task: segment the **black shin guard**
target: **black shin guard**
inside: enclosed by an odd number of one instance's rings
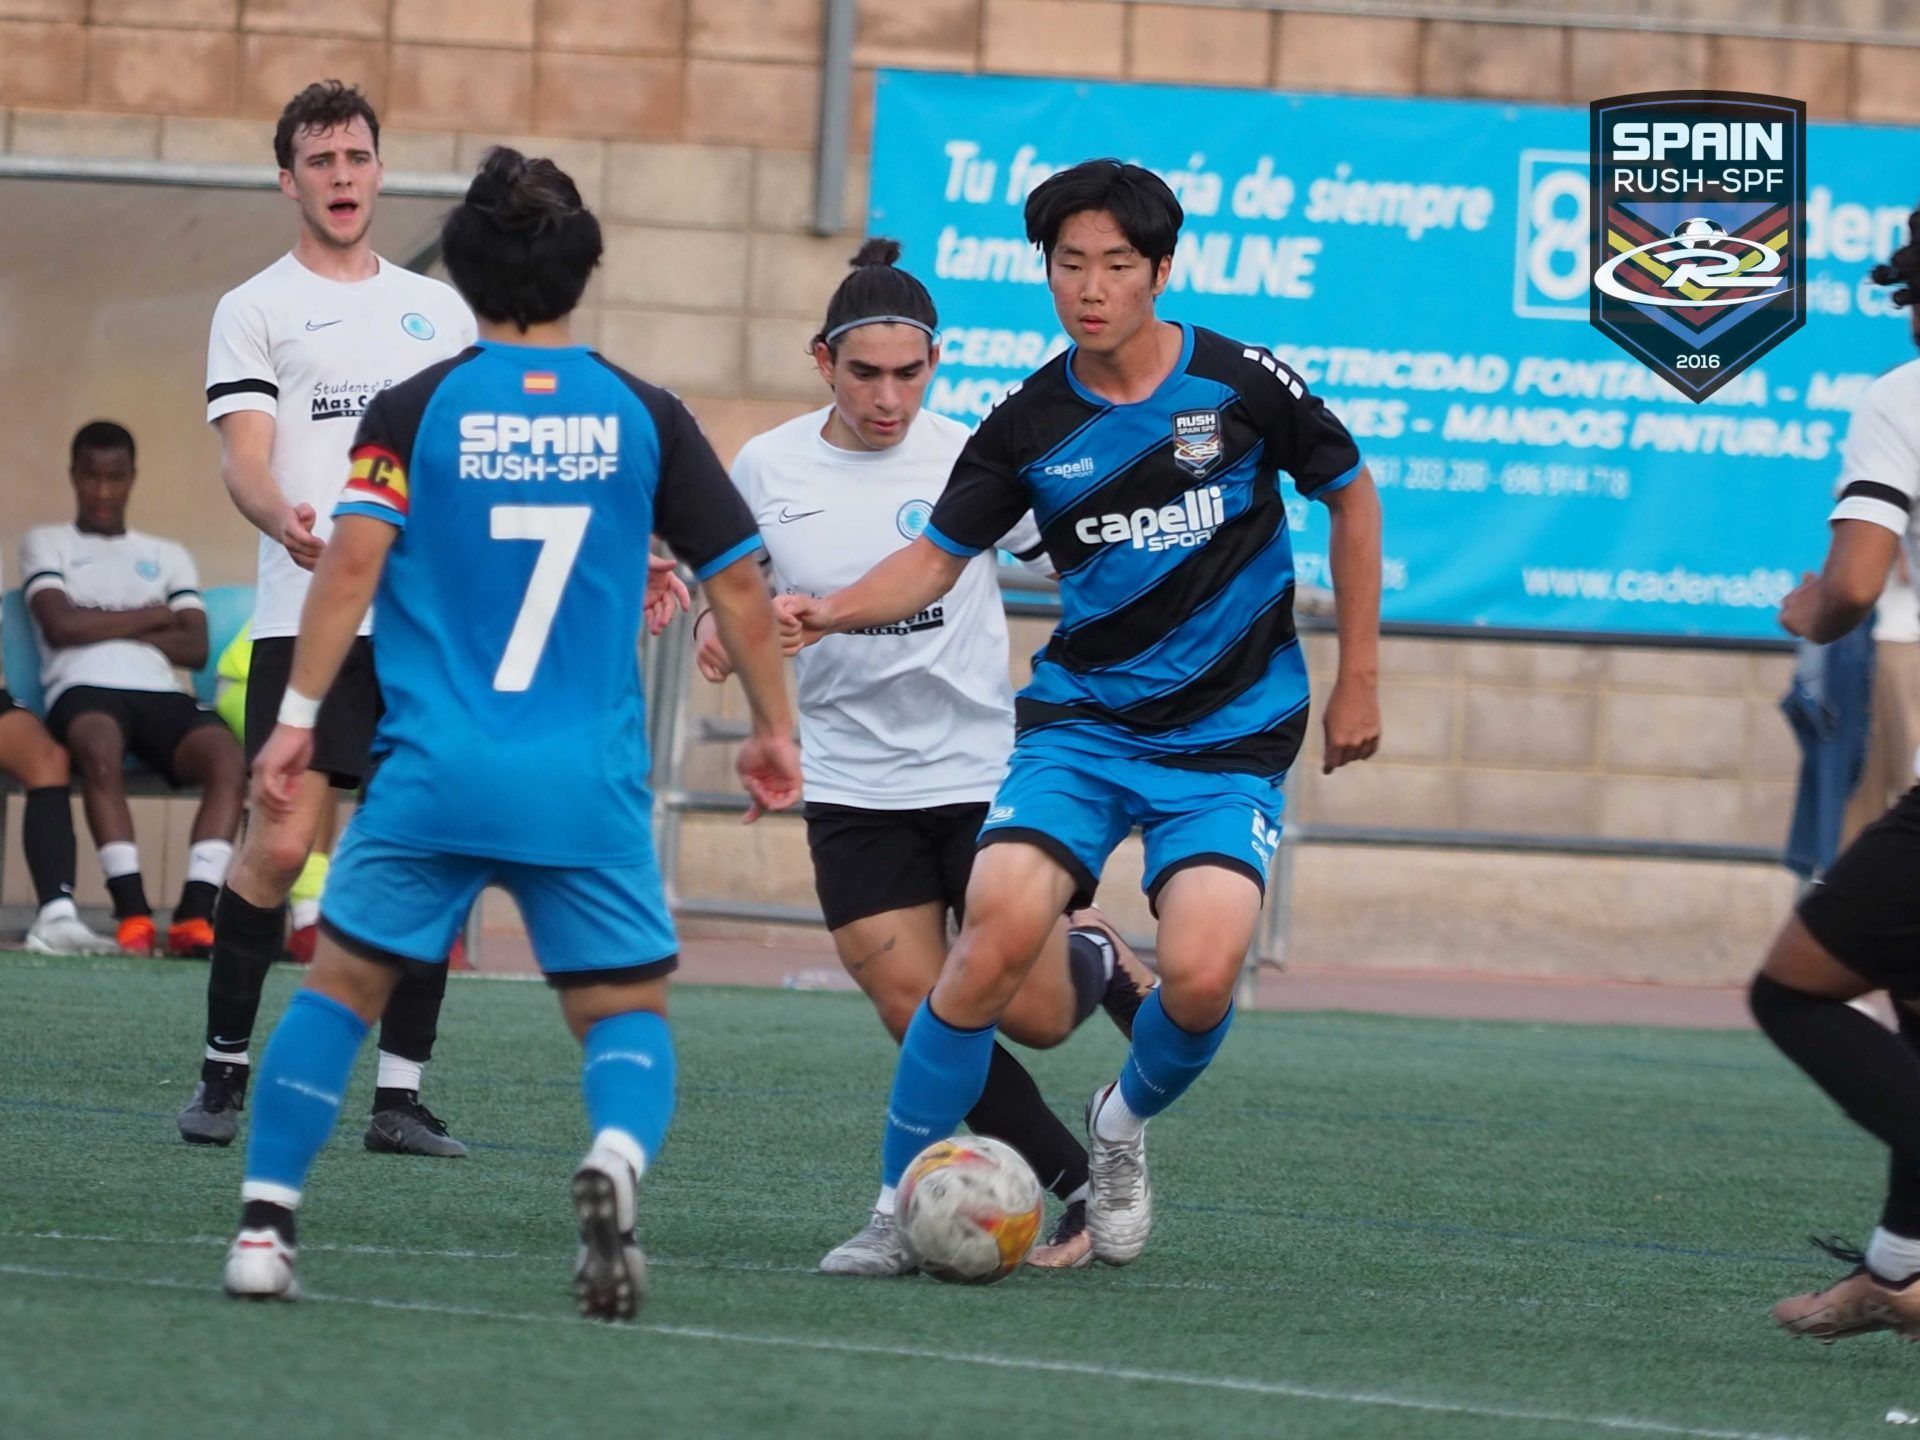
[[[448,966],[443,964],[408,963],[389,1000],[382,1018],[379,1039],[379,1049],[384,1052],[423,1064],[430,1060],[437,1033],[437,1023],[447,984]]]
[[[215,940],[209,969],[206,1044],[214,1050],[236,1054],[248,1049],[266,975],[282,951],[285,925],[285,906],[257,907],[227,888],[221,889],[215,908]]]
[[[1069,931],[1067,938],[1067,962],[1074,995],[1074,1024],[1076,1028],[1089,1017],[1100,1004],[1117,960],[1106,937],[1095,930],[1083,928]]]
[[[1044,1187],[1062,1200],[1087,1182],[1088,1162],[1086,1150],[1046,1103],[1031,1075],[1004,1045],[995,1043],[983,1094],[965,1119],[975,1133],[1003,1141],[1012,1146],[1030,1163]]]
[[[1855,1121],[1898,1155],[1920,1156],[1920,1054],[1875,1020],[1840,1001],[1813,996],[1784,985],[1763,974],[1756,977],[1750,989],[1751,1012],[1766,1035]]]
[[[22,846],[40,907],[72,895],[77,869],[77,850],[70,805],[70,789],[66,786],[47,786],[27,791],[22,818]]]

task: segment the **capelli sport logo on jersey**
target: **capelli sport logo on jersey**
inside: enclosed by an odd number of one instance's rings
[[[1591,107],[1592,176],[1590,317],[1594,326],[1697,403],[1704,400],[1805,324],[1805,245],[1806,122],[1804,101],[1736,92],[1666,91],[1595,100]]]
[[[471,413],[461,416],[458,473],[462,479],[538,482],[552,480],[571,482],[611,478],[620,466],[620,429],[618,415],[529,416],[510,414]]]
[[[1179,502],[1156,508],[1145,507],[1132,511],[1085,516],[1076,523],[1073,533],[1086,545],[1129,543],[1131,548],[1156,552],[1205,544],[1224,520],[1224,504],[1221,486],[1215,485],[1188,491]]]
[[[1222,428],[1218,409],[1176,413],[1172,419],[1174,448],[1173,459],[1178,466],[1197,478],[1203,477],[1220,460],[1223,449]]]

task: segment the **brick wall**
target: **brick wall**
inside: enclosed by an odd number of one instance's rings
[[[553,156],[574,174],[608,225],[609,252],[581,325],[615,359],[686,394],[722,452],[820,398],[804,344],[859,232],[876,66],[896,66],[1577,103],[1599,94],[1694,84],[1802,95],[1814,117],[1920,123],[1920,47],[1853,42],[1643,34],[1627,30],[1084,0],[862,0],[844,236],[809,235],[823,0],[246,0],[0,0],[0,144],[17,154],[262,163],[270,120],[297,86],[326,74],[359,81],[382,108],[389,169],[459,171],[498,138]],[[1377,762],[1324,782],[1304,763],[1294,784],[1295,812],[1321,820],[1767,842],[1783,835],[1794,755],[1773,705],[1787,674],[1781,660],[1633,650],[1400,641],[1386,647],[1387,749]],[[1362,922],[1392,892],[1444,910],[1457,859],[1384,854],[1357,861],[1314,860],[1301,912],[1329,959],[1362,948],[1428,964],[1377,942]],[[1785,900],[1780,884],[1744,891],[1722,873],[1666,869],[1656,881],[1709,918],[1768,916]],[[1766,18],[1920,34],[1920,9],[1891,0],[1779,0]],[[1485,969],[1528,969],[1565,915],[1546,907],[1532,939],[1517,917],[1504,950],[1447,946],[1441,917],[1434,952]],[[1563,884],[1534,862],[1485,860],[1479,872],[1510,876],[1518,904]],[[1645,867],[1588,865],[1578,873],[1629,896],[1656,884]],[[252,550],[242,542],[202,559],[210,581],[249,579]],[[804,891],[802,861],[790,836],[777,880],[754,859],[766,891]],[[1726,12],[1716,0],[1666,7],[1704,21]],[[1659,945],[1677,929],[1654,915],[1637,943]],[[1373,890],[1344,889],[1330,877],[1365,873]]]

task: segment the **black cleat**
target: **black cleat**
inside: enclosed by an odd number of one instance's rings
[[[449,1135],[447,1125],[416,1099],[375,1111],[363,1138],[366,1149],[377,1153],[406,1154],[445,1158],[465,1158],[469,1152],[463,1143]]]
[[[191,1144],[227,1146],[237,1137],[239,1113],[244,1109],[250,1067],[244,1065],[210,1062],[203,1066],[203,1076],[187,1106],[180,1112],[177,1122],[182,1139]]]

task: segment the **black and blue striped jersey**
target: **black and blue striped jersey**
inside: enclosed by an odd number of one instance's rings
[[[1015,704],[1018,731],[1188,769],[1281,775],[1291,764],[1304,734],[1310,693],[1293,617],[1294,564],[1278,472],[1286,470],[1303,496],[1321,498],[1352,482],[1362,465],[1351,435],[1302,382],[1268,352],[1198,327],[1183,326],[1183,349],[1175,369],[1147,400],[1118,405],[1091,393],[1073,376],[1071,348],[1013,389],[968,442],[924,532],[930,541],[967,557],[992,545],[1030,508],[1060,574],[1062,617]]]

